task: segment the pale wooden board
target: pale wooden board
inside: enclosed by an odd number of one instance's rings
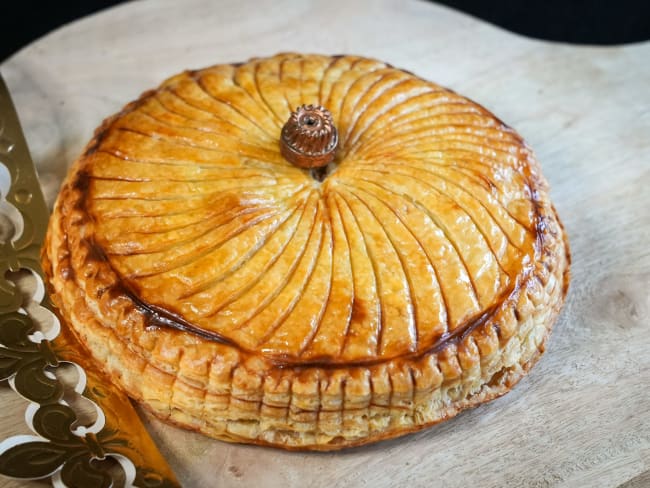
[[[580,47],[536,41],[516,36],[446,8],[421,2],[328,0],[320,2],[266,1],[262,2],[150,0],[128,4],[73,23],[29,46],[0,66],[11,90],[49,201],[53,201],[62,175],[103,118],[166,77],[184,69],[287,51],[359,54],[379,58],[450,87],[483,104],[523,134],[537,154],[553,189],[552,196],[570,236],[574,259],[573,280],[566,307],[548,346],[548,352],[530,375],[507,396],[422,433],[368,447],[330,454],[294,453],[222,443],[151,421],[150,429],[186,487],[238,486],[293,487],[371,486],[376,487],[638,487],[650,485],[650,167],[650,43],[608,48]],[[19,419],[22,406],[1,393],[2,410]]]

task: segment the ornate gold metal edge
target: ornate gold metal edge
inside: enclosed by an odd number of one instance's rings
[[[16,226],[13,236],[0,244],[0,380],[7,380],[15,391],[30,402],[26,410],[26,423],[37,436],[16,436],[0,441],[0,474],[21,479],[37,479],[51,477],[54,486],[87,487],[109,487],[113,485],[113,474],[97,461],[112,457],[122,468],[126,486],[151,487],[180,487],[178,481],[146,431],[126,396],[117,390],[104,388],[101,376],[85,359],[80,345],[65,325],[59,322],[44,291],[39,255],[49,217],[40,186],[17,115],[4,81],[0,75],[0,195],[0,213],[13,213]],[[95,408],[95,422],[91,425],[81,425],[77,413],[64,399],[65,384],[52,372],[64,363],[74,364],[79,377],[73,391],[82,394]],[[24,293],[7,275],[22,270],[30,270],[38,280],[37,289],[28,300],[37,303],[49,311],[53,324],[45,331],[39,330],[36,322],[27,310]]]

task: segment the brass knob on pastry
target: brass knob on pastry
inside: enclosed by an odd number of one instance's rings
[[[338,135],[330,112],[322,106],[308,105],[302,105],[292,113],[282,129],[280,143],[281,153],[286,160],[298,167],[307,169],[324,167],[332,161],[338,144]]]

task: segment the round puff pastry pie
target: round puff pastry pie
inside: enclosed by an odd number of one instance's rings
[[[43,254],[44,266],[59,313],[114,382],[158,417],[220,439],[298,449],[327,450],[359,445],[419,430],[508,392],[539,358],[564,299],[569,282],[569,249],[537,161],[519,135],[481,106],[442,87],[378,61],[359,57],[283,54],[238,65],[219,65],[174,76],[106,120],[70,171],[55,206]],[[281,131],[293,111],[305,104],[326,107],[339,137],[333,160],[324,168],[297,167],[282,156]]]

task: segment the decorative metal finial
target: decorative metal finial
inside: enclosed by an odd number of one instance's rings
[[[302,105],[293,112],[282,129],[280,145],[282,156],[296,166],[307,169],[324,167],[333,160],[338,143],[338,135],[330,112],[322,106],[308,105]]]

